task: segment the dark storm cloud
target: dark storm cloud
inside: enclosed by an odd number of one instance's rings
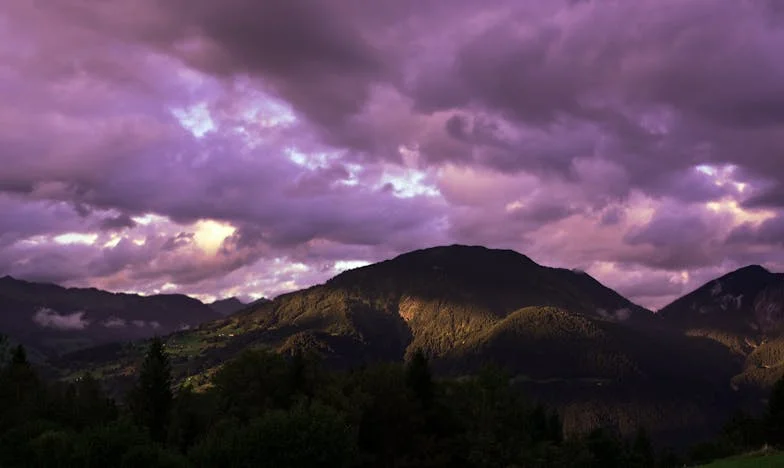
[[[656,253],[644,263],[666,269],[687,269],[708,264],[715,261],[715,240],[712,235],[715,227],[694,213],[684,212],[676,213],[659,213],[647,224],[626,234],[625,242],[634,246],[644,245],[653,247]]]
[[[100,224],[100,229],[105,230],[121,230],[127,228],[132,228],[136,226],[136,222],[127,214],[124,213],[113,217],[109,217],[102,220]]]
[[[574,158],[598,152],[617,162],[631,175],[631,182],[657,193],[683,191],[686,198],[694,198],[688,186],[678,186],[679,173],[701,163],[738,163],[768,175],[770,167],[783,168],[769,152],[780,139],[773,135],[783,108],[782,66],[777,54],[782,35],[767,19],[768,9],[750,2],[584,2],[559,9],[558,2],[519,6],[503,1],[481,3],[456,2],[448,15],[436,2],[421,5],[380,2],[373,8],[354,2],[258,2],[235,0],[228,2],[140,3],[124,28],[209,72],[222,76],[245,74],[258,77],[324,131],[329,141],[377,148],[390,146],[374,141],[394,137],[407,144],[412,138],[370,124],[366,130],[377,134],[366,137],[350,117],[362,114],[372,97],[372,86],[388,85],[403,91],[420,112],[479,108],[515,128],[534,128],[550,134],[559,127],[568,126],[567,134],[587,124],[592,133],[581,141],[554,135],[548,144],[532,146],[526,134],[522,140],[494,135],[494,129],[475,124],[470,136],[465,133],[465,116],[456,116],[441,130],[467,148],[444,154],[426,154],[429,161],[441,161],[468,153],[483,155],[474,161],[504,170],[536,169],[568,173]],[[109,9],[85,11],[78,12],[94,19],[108,15]],[[437,152],[449,149],[424,142],[422,147]],[[674,126],[665,134],[652,129],[652,125]],[[468,19],[487,17],[473,26]]]
[[[753,244],[784,246],[784,216],[780,215],[766,220],[757,226],[747,223],[740,226],[733,230],[728,239],[729,242],[736,245]]]
[[[273,258],[306,265],[297,271],[311,282],[326,277],[336,260],[374,260],[423,245],[458,240],[543,252],[555,263],[618,262],[654,271],[700,268],[776,255],[782,215],[734,229],[746,218],[706,211],[705,202],[734,200],[749,211],[784,206],[784,60],[784,24],[778,3],[725,0],[559,1],[307,1],[111,0],[103,2],[49,1],[44,9],[33,2],[11,0],[0,4],[0,95],[0,209],[0,243],[8,247],[0,256],[0,267],[25,275],[60,280],[101,277],[113,288],[155,289],[168,280],[204,294],[215,276],[242,281],[268,274],[291,286],[295,270],[272,275]],[[193,223],[204,218],[232,224],[236,228],[211,257],[200,252]],[[52,243],[53,235],[96,230],[93,245]],[[667,295],[673,287],[624,285],[641,298]],[[192,134],[174,114],[190,115],[188,126],[206,117],[210,124]],[[143,226],[134,220],[150,212],[166,220]],[[640,224],[637,210],[660,210]],[[271,125],[286,112],[287,123]],[[306,160],[291,158],[295,148]]]
[[[561,16],[567,20],[502,17],[457,48],[446,68],[424,71],[412,87],[417,104],[425,111],[480,107],[519,127],[534,127],[551,133],[555,125],[592,123],[595,133],[591,142],[561,154],[553,143],[540,149],[507,143],[506,157],[488,160],[504,169],[535,168],[566,172],[574,158],[596,152],[621,164],[631,177],[631,182],[652,192],[680,195],[687,199],[709,195],[695,193],[697,186],[681,183],[682,173],[699,163],[734,164],[752,169],[758,178],[784,168],[775,145],[781,142],[781,117],[784,106],[784,67],[777,53],[784,36],[766,23],[766,11],[752,2],[596,2],[578,5]],[[452,137],[477,149],[499,145],[477,139],[467,140],[465,117],[454,117],[444,129]]]
[[[54,202],[33,202],[14,196],[0,195],[0,246],[6,246],[18,240],[49,233],[53,231],[60,232],[79,231],[83,226],[83,222],[76,211],[68,203]]]

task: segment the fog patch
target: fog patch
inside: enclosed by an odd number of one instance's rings
[[[103,322],[103,326],[106,328],[123,328],[127,326],[126,320],[116,317],[110,317]]]
[[[84,330],[91,322],[85,318],[85,311],[80,311],[65,315],[61,315],[56,311],[50,308],[42,307],[35,314],[32,319],[35,323],[45,328],[51,328],[61,330]]]
[[[631,315],[631,310],[627,308],[622,308],[615,311],[615,316],[618,321],[625,321],[629,319]]]
[[[621,308],[611,312],[602,308],[597,309],[597,314],[601,317],[605,319],[614,321],[618,321],[622,322],[628,320],[631,316],[631,310],[627,308]]]

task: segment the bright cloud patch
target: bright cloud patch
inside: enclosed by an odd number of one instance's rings
[[[708,202],[706,206],[710,211],[731,216],[737,226],[743,223],[749,223],[757,225],[776,216],[775,212],[768,210],[751,210],[743,208],[736,200],[730,199],[722,199],[724,200]]]
[[[216,129],[215,123],[212,119],[208,107],[206,103],[200,103],[185,109],[173,109],[172,113],[184,128],[192,133],[195,137],[200,138],[207,133]]]
[[[371,263],[366,261],[360,261],[343,260],[335,262],[333,269],[337,272],[342,272],[348,270],[354,269],[369,265]]]
[[[439,196],[440,194],[437,188],[427,183],[428,176],[425,172],[412,169],[389,168],[385,171],[380,180],[379,184],[381,187],[390,186],[397,196],[407,198],[417,196]]]
[[[94,244],[98,237],[99,236],[96,234],[68,233],[64,233],[53,237],[53,241],[59,244],[81,244],[90,245]]]
[[[203,220],[198,222],[194,226],[195,231],[194,238],[197,245],[208,254],[213,255],[217,252],[225,239],[233,234],[237,230],[229,224],[211,220]]]

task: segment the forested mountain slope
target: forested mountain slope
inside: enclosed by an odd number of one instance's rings
[[[506,368],[529,394],[563,408],[566,431],[612,424],[631,431],[641,422],[657,434],[695,433],[715,425],[735,408],[736,395],[729,386],[730,379],[741,370],[741,363],[723,346],[705,338],[692,338],[657,328],[653,313],[632,303],[585,273],[541,266],[517,252],[465,246],[447,246],[411,252],[397,258],[340,274],[326,283],[245,308],[237,314],[171,335],[167,342],[178,375],[200,385],[223,363],[247,348],[259,347],[284,352],[299,350],[318,354],[332,368],[347,369],[378,361],[403,361],[415,350],[423,350],[439,375],[457,377],[475,372],[484,365],[493,364]],[[141,344],[126,346],[116,345],[69,355],[57,365],[71,370],[91,367],[120,384],[138,362]]]

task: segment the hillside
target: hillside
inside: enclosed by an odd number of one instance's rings
[[[773,273],[758,265],[753,265],[739,269],[707,283],[663,308],[657,315],[664,325],[687,335],[704,337],[719,342],[744,362],[743,369],[733,380],[734,387],[747,387],[752,394],[762,394],[784,373],[784,274]]]
[[[733,333],[754,334],[777,333],[784,322],[784,309],[781,305],[784,294],[784,274],[772,273],[759,265],[752,265],[737,270],[709,282],[661,309],[657,314],[669,323],[690,328],[709,326],[715,329]]]
[[[702,338],[689,338],[657,329],[651,312],[629,301],[584,273],[545,267],[516,252],[464,246],[450,246],[415,251],[387,261],[345,272],[323,284],[250,306],[236,314],[168,337],[167,347],[173,355],[176,373],[199,386],[219,365],[251,346],[289,352],[299,349],[317,353],[331,367],[345,369],[379,361],[402,361],[416,349],[423,349],[440,375],[462,376],[492,362],[506,368],[529,394],[563,408],[566,431],[579,431],[610,423],[630,432],[641,422],[659,436],[687,433],[692,439],[707,427],[715,427],[735,406],[735,396],[728,383],[741,366],[723,346]],[[123,346],[117,345],[67,355],[58,365],[71,371],[89,366],[122,387],[137,364],[142,344]]]
[[[156,335],[163,335],[195,326],[203,322],[220,318],[219,314],[197,300],[183,295],[166,295],[144,296],[129,294],[112,293],[95,289],[65,288],[57,285],[36,283],[18,280],[7,276],[0,279],[0,332],[8,335],[38,353],[49,356],[106,343],[147,338]]]

